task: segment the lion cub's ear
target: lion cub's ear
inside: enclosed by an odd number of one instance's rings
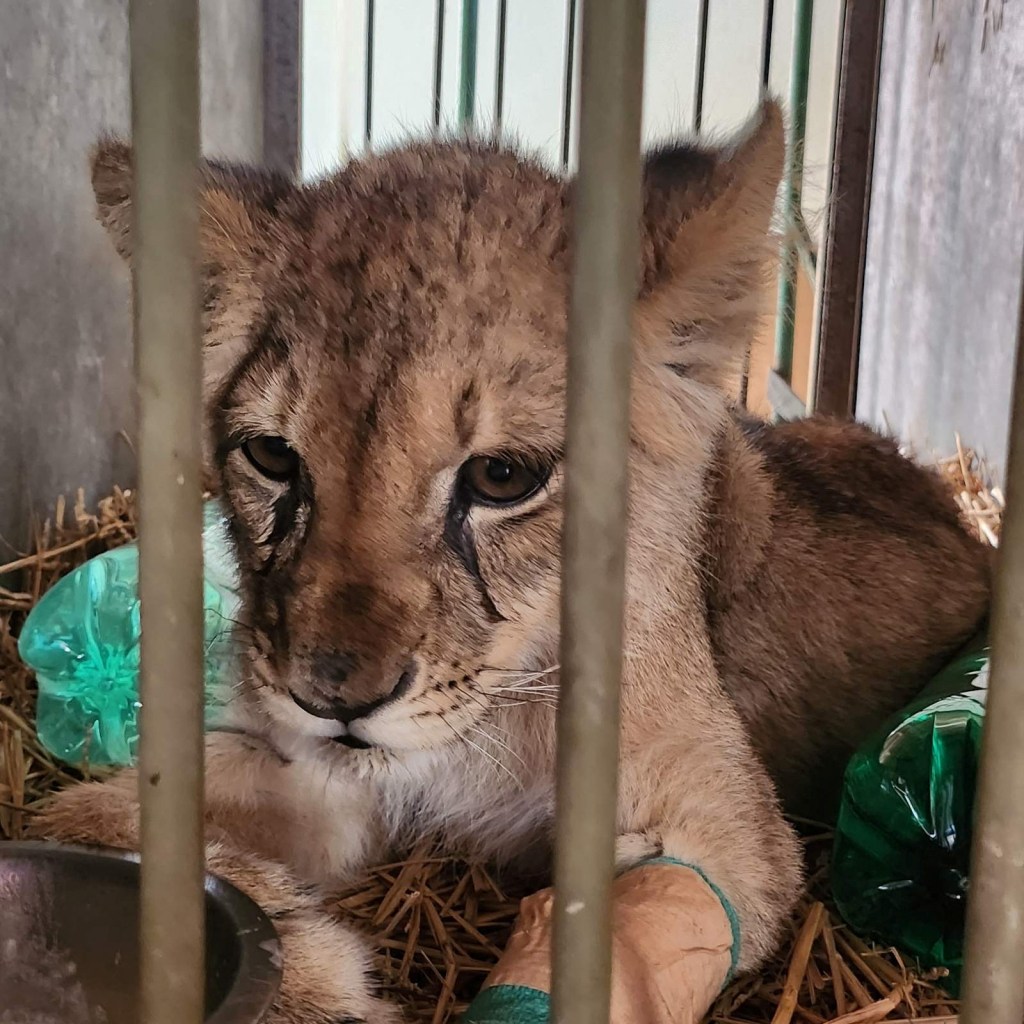
[[[204,162],[199,169],[200,191],[200,241],[202,257],[204,316],[204,392],[210,401],[247,350],[248,336],[262,298],[253,280],[260,265],[270,260],[276,232],[281,231],[281,219],[276,211],[282,199],[294,190],[285,178],[243,168]],[[119,253],[130,262],[133,250],[132,209],[133,180],[132,151],[126,143],[108,137],[92,151],[92,179],[99,219],[108,231]]]
[[[777,103],[766,102],[739,141],[718,149],[681,145],[651,152],[645,164],[641,280],[636,324],[648,355],[672,367],[679,374],[722,388],[738,370],[764,307],[766,277],[777,249],[769,232],[785,152],[783,118]]]
[[[200,168],[200,206],[201,246],[206,274],[248,273],[261,257],[267,225],[275,207],[293,186],[283,177],[229,165],[203,161]],[[130,262],[132,255],[132,221],[133,165],[131,148],[120,140],[108,137],[101,140],[93,150],[91,165],[93,186],[99,219],[110,235],[119,253]]]

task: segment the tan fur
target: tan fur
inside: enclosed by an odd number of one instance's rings
[[[243,575],[248,665],[243,694],[207,748],[208,820],[218,868],[264,903],[302,905],[284,945],[292,958],[277,1021],[388,1020],[391,1011],[370,997],[350,933],[316,918],[282,863],[302,878],[334,883],[426,834],[438,835],[448,848],[545,871],[550,851],[557,668],[566,305],[572,187],[511,153],[479,145],[429,143],[357,162],[319,185],[299,189],[254,173],[212,167],[205,192],[208,449],[229,507]],[[730,150],[666,149],[648,162],[635,343],[619,826],[622,863],[661,851],[700,865],[733,902],[743,927],[742,968],[754,968],[771,951],[801,886],[800,848],[783,819],[770,771],[790,798],[911,692],[980,622],[987,602],[987,567],[931,478],[862,428],[819,425],[753,429],[735,417],[726,394],[755,326],[783,148],[780,112],[768,104],[743,140]],[[71,789],[54,803],[40,827],[51,835],[128,845],[135,843],[131,772],[111,783]],[[470,457],[511,452],[548,460],[554,468],[546,488],[511,510],[464,504],[458,468]],[[102,218],[128,255],[130,153],[110,142],[97,153],[94,170]],[[256,435],[285,436],[304,467],[291,484],[262,478],[237,446]],[[345,718],[359,705],[369,710],[347,726],[301,710],[289,694]],[[888,475],[885,495],[865,496],[865,466]],[[349,963],[349,974],[325,978],[324,963]]]
[[[990,577],[985,550],[962,530],[944,482],[898,455],[896,444],[857,425],[815,419],[769,428],[754,423],[731,427],[723,437],[709,547],[709,618],[718,669],[791,811],[820,818],[834,810],[843,766],[854,748],[881,719],[916,693],[928,677],[981,627],[988,608]]]

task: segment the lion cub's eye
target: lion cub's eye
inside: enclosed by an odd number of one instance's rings
[[[280,482],[288,481],[294,477],[299,467],[299,456],[283,437],[276,436],[259,436],[242,443],[242,451],[253,466],[262,474],[272,480]]]
[[[542,487],[550,474],[549,468],[533,460],[509,455],[505,456],[480,456],[469,459],[463,464],[460,474],[462,484],[471,500],[481,504],[496,506],[516,504],[531,496]]]

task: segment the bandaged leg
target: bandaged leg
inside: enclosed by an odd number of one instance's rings
[[[739,955],[739,935],[735,915],[721,892],[697,869],[666,857],[641,864],[619,876],[613,885],[611,1024],[698,1024],[732,972]],[[547,1024],[550,1014],[551,970],[550,966],[553,893],[549,888],[523,900],[516,926],[504,954],[463,1019],[464,1024]]]

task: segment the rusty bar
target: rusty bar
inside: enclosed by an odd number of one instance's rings
[[[574,192],[574,261],[569,316],[564,551],[562,590],[561,695],[559,708],[552,1019],[560,1024],[597,1024],[608,1020],[610,991],[610,887],[613,877],[628,472],[630,339],[637,280],[641,180],[640,133],[645,11],[644,0],[591,0],[582,6],[579,174]]]
[[[130,8],[131,83],[135,178],[133,199],[135,334],[139,405],[140,596],[142,613],[140,794],[142,855],[140,937],[142,1024],[199,1024],[203,1016],[204,970],[202,663],[203,645],[200,456],[200,374],[197,175],[199,149],[198,0],[132,0]]]
[[[813,411],[848,418],[854,411],[863,283],[867,239],[884,0],[850,0],[845,11],[836,97],[827,220],[823,245],[823,262],[814,371],[810,399]]]
[[[995,583],[991,619],[991,670],[977,790],[976,825],[972,848],[966,934],[962,1024],[1019,1024],[1024,1018],[1024,850],[1024,682],[1024,514],[1024,284],[1022,280],[1013,405],[1006,479],[1006,504]]]

